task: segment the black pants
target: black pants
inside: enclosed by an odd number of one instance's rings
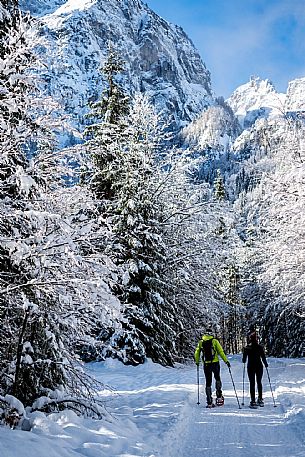
[[[261,365],[259,366],[248,366],[247,369],[249,379],[250,387],[250,393],[251,401],[255,401],[255,378],[256,378],[258,394],[258,398],[262,400],[262,386],[263,366]]]
[[[203,365],[206,382],[206,393],[207,403],[210,404],[212,403],[212,376],[214,373],[214,377],[216,382],[216,394],[217,398],[223,397],[222,396],[222,385],[220,377],[220,363],[218,362],[213,362],[211,363],[207,363]]]

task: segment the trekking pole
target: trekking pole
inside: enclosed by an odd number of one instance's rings
[[[241,409],[241,408],[237,394],[236,390],[235,385],[231,371],[231,369],[232,368],[228,367],[232,382],[236,397],[239,409]]]
[[[272,388],[269,374],[268,367],[265,367],[267,372],[269,382],[270,390],[272,395],[274,406],[275,407],[277,407],[277,404],[276,406],[274,396]]]
[[[199,365],[197,365],[197,389],[198,387],[197,391],[198,395],[197,405],[201,404],[200,403],[199,398],[199,388],[200,390],[199,381]]]
[[[242,406],[244,406],[244,388],[245,374],[245,364],[244,362],[243,373],[243,397]]]

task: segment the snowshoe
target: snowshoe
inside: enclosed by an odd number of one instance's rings
[[[261,407],[264,407],[264,401],[262,399],[258,399],[257,401],[257,405]]]
[[[224,397],[222,396],[217,398],[216,399],[216,406],[223,406],[224,404]]]
[[[206,408],[214,408],[215,406],[215,404],[213,403],[209,404],[208,405],[207,403]]]
[[[256,402],[255,401],[251,401],[249,405],[249,408],[256,409],[258,408],[258,406]]]

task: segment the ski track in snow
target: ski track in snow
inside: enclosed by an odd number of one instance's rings
[[[71,410],[46,417],[43,413],[36,413],[32,433],[0,427],[0,457],[72,457],[260,457],[305,457],[305,359],[268,359],[271,382],[277,407],[274,407],[266,371],[263,380],[265,407],[254,410],[248,408],[249,401],[247,377],[245,384],[245,406],[239,409],[227,367],[221,361],[221,369],[225,406],[212,409],[205,409],[204,376],[200,367],[200,405],[197,404],[196,365],[185,366],[179,365],[175,368],[166,368],[149,361],[140,367],[125,367],[117,361],[110,360],[103,363],[89,364],[88,369],[96,377],[117,390],[101,392],[111,416],[107,420],[97,421],[77,417]],[[242,401],[242,377],[243,367],[240,356],[230,357],[233,376],[241,405]]]

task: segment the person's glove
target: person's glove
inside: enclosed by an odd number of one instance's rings
[[[231,366],[230,362],[228,361],[227,360],[226,364],[229,369]]]
[[[197,363],[196,361],[196,365],[199,366],[199,362]]]
[[[265,366],[265,368],[268,368],[268,363],[266,363]]]

